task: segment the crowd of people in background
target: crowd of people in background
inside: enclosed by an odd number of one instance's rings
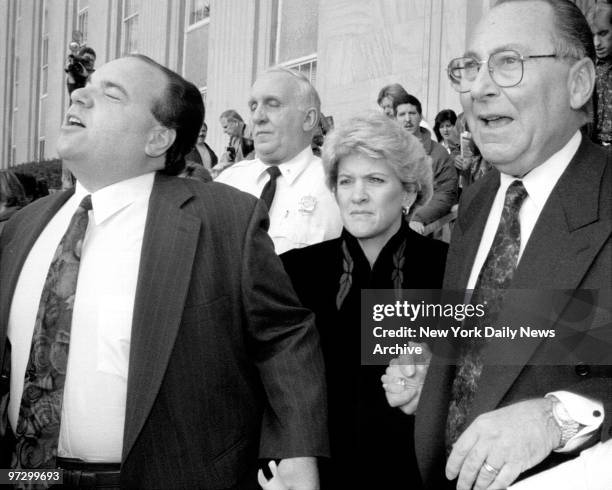
[[[4,224],[13,214],[26,205],[35,200],[49,194],[49,190],[45,181],[34,177],[30,175],[4,169],[0,171],[0,234]]]
[[[412,218],[410,226],[419,233],[442,238],[441,227],[447,224],[437,223],[439,219],[449,215],[460,197],[462,190],[484,176],[493,167],[482,156],[471,135],[470,130],[463,113],[458,115],[451,109],[442,109],[435,115],[433,133],[428,123],[423,119],[421,102],[398,82],[381,87],[376,100],[383,113],[392,120],[396,120],[405,130],[418,137],[433,161],[435,191],[432,201]],[[605,1],[599,1],[589,9],[586,16],[593,35],[597,58],[596,66],[597,80],[593,101],[593,124],[585,130],[593,141],[608,146],[612,141],[612,33],[611,22],[612,4]],[[219,121],[224,133],[229,137],[227,146],[219,160],[220,165],[216,167],[217,158],[212,150],[204,141],[206,133],[206,122],[202,128],[203,134],[197,146],[187,158],[188,166],[183,175],[197,178],[205,182],[217,177],[222,171],[239,161],[255,159],[251,127],[236,110],[228,109],[221,114]],[[333,119],[321,114],[317,129],[312,139],[312,151],[318,157],[325,136],[333,127]],[[205,171],[198,170],[196,164],[202,164]],[[441,152],[440,145],[444,148],[449,157]],[[198,158],[197,153],[211,155]],[[448,241],[451,235],[447,234],[443,237]],[[451,223],[455,216],[449,216]],[[456,171],[451,171],[451,163]],[[201,150],[205,144],[206,151]]]

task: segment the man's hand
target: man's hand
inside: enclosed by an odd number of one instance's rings
[[[473,157],[469,156],[465,156],[457,155],[454,158],[454,164],[456,168],[460,171],[466,170],[469,169],[472,164],[473,160]]]
[[[398,407],[405,413],[409,415],[414,414],[416,411],[431,358],[431,352],[427,344],[423,343],[419,344],[414,342],[409,342],[409,346],[421,346],[424,353],[420,355],[416,364],[415,355],[404,355],[392,360],[381,379],[387,400],[391,407]]]
[[[561,436],[559,428],[552,416],[552,403],[550,399],[543,398],[520,402],[481,415],[467,428],[454,445],[446,466],[446,475],[449,480],[458,477],[457,490],[505,489],[523,472],[542,461],[558,446]]]
[[[281,460],[278,466],[278,475],[289,490],[319,490],[319,478],[316,457],[296,457]]]
[[[409,223],[409,227],[416,232],[422,235],[423,234],[425,230],[425,226],[422,222],[414,221],[410,221]]]
[[[261,469],[258,472],[257,478],[259,484],[263,490],[287,490],[287,488],[278,475],[278,471],[276,463],[273,460],[268,463],[268,466],[272,475],[272,479],[268,480]]]

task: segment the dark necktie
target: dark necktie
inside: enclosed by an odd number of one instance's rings
[[[81,202],[72,219],[53,256],[43,289],[33,332],[32,345],[26,371],[16,433],[16,443],[12,466],[17,469],[55,468],[59,435],[63,394],[66,373],[74,299],[79,270],[82,243],[88,223],[88,212],[91,208],[91,196],[87,195]]]
[[[521,240],[519,214],[522,203],[528,194],[521,181],[515,179],[507,189],[502,215],[491,248],[479,274],[472,298],[472,304],[485,304],[487,309],[487,315],[483,318],[487,324],[492,324],[496,321],[501,308],[504,292],[510,286],[518,261]],[[479,339],[465,342],[461,349],[457,363],[456,373],[452,388],[452,394],[446,428],[446,448],[448,453],[465,428],[467,417],[476,392],[483,367],[481,351],[486,342]],[[479,323],[470,323],[469,328],[476,327]]]
[[[270,178],[263,188],[260,198],[266,203],[268,210],[270,210],[274,197],[276,189],[276,182],[277,178],[281,175],[279,168],[275,165],[270,165],[266,170],[270,177]]]

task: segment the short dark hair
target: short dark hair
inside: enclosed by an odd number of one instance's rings
[[[379,106],[382,104],[382,100],[386,97],[391,98],[393,102],[395,99],[409,94],[407,92],[400,83],[394,83],[385,86],[380,90],[377,98],[377,102]]]
[[[85,55],[85,54],[89,54],[96,58],[96,53],[94,49],[88,46],[84,46],[80,48],[78,52],[78,56],[81,57]]]
[[[176,130],[176,136],[174,142],[166,152],[165,165],[162,173],[169,175],[178,175],[183,169],[185,165],[185,156],[191,151],[197,140],[204,119],[205,109],[201,94],[196,86],[171,70],[144,55],[138,54],[132,54],[127,56],[139,59],[160,70],[167,77],[167,84],[162,96],[154,102],[151,111],[156,120],[167,128]]]
[[[438,142],[442,142],[443,138],[440,132],[440,126],[445,122],[450,122],[452,126],[455,126],[457,119],[457,115],[453,110],[449,109],[443,109],[435,116],[434,132],[438,141]]]
[[[405,104],[409,104],[414,105],[419,115],[422,115],[422,109],[420,101],[417,98],[410,94],[407,93],[393,100],[393,106],[394,114],[397,114],[397,106]]]

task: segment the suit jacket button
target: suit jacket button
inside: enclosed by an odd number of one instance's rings
[[[575,366],[575,371],[578,376],[585,377],[589,375],[590,373],[590,368],[588,365],[584,364],[579,364]]]

